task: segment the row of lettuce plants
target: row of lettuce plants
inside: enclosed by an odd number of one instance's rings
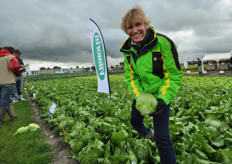
[[[92,163],[112,164],[117,163],[123,163],[127,164],[136,163],[142,164],[157,163],[160,161],[155,143],[140,137],[136,131],[131,127],[130,122],[131,105],[133,98],[125,83],[124,75],[110,75],[111,96],[103,93],[97,93],[97,80],[96,76],[89,76],[64,79],[57,79],[42,81],[33,81],[25,83],[25,87],[30,95],[39,106],[39,112],[44,121],[49,123],[51,127],[56,132],[63,136],[62,125],[65,130],[70,148],[71,146],[70,156],[80,162],[85,164]],[[177,158],[178,163],[188,164],[197,163],[213,164],[220,163],[230,163],[232,159],[232,92],[231,77],[208,77],[198,77],[184,76],[182,86],[178,94],[173,101],[171,106],[170,121],[170,132]],[[53,102],[57,105],[55,110],[50,118],[48,112]],[[152,128],[152,118],[147,116],[144,119],[146,125]],[[64,139],[64,145],[67,140]]]

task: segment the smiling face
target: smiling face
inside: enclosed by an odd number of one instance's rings
[[[146,34],[146,29],[144,24],[142,20],[138,19],[137,17],[133,17],[130,21],[130,22],[127,26],[127,33],[132,40],[137,43],[140,43],[142,39],[143,39]]]

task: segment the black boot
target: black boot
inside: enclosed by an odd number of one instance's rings
[[[141,137],[145,138],[150,139],[148,140],[154,141],[154,135],[152,133],[151,129],[149,129],[148,133]]]

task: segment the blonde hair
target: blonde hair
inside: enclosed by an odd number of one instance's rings
[[[127,11],[125,15],[122,17],[121,28],[127,35],[127,28],[130,23],[131,19],[134,19],[132,18],[136,17],[141,20],[142,20],[146,29],[147,29],[151,26],[150,25],[151,20],[147,17],[146,16],[141,6],[137,5],[134,6],[134,7]]]

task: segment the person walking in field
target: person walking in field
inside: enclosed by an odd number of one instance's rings
[[[232,73],[232,55],[231,53],[230,62],[230,69]]]
[[[201,62],[200,58],[197,58],[198,61],[197,62],[199,75],[203,74],[202,73],[202,60]]]
[[[21,76],[22,74],[23,73],[19,70],[20,66],[16,58],[13,54],[14,54],[14,48],[12,47],[4,47],[0,52],[0,98],[0,124],[4,124],[3,123],[6,113],[8,113],[12,121],[18,117],[15,114],[12,104],[12,95],[13,91],[16,81],[16,76]]]
[[[161,164],[176,164],[176,157],[169,132],[169,122],[170,104],[172,100],[176,95],[181,86],[182,78],[183,74],[179,62],[177,48],[174,42],[166,36],[155,32],[155,29],[150,24],[151,21],[146,16],[143,10],[140,6],[136,5],[136,6],[127,11],[122,19],[121,26],[122,29],[129,37],[123,44],[120,49],[124,56],[124,61],[125,77],[127,85],[133,94],[134,98],[132,105],[131,122],[132,125],[142,137],[153,140],[153,137],[158,148]],[[154,129],[154,137],[151,130],[143,124],[144,114],[139,112],[136,106],[136,102],[141,93],[148,93],[154,96],[157,100],[158,104],[154,113],[149,115],[153,117]]]

